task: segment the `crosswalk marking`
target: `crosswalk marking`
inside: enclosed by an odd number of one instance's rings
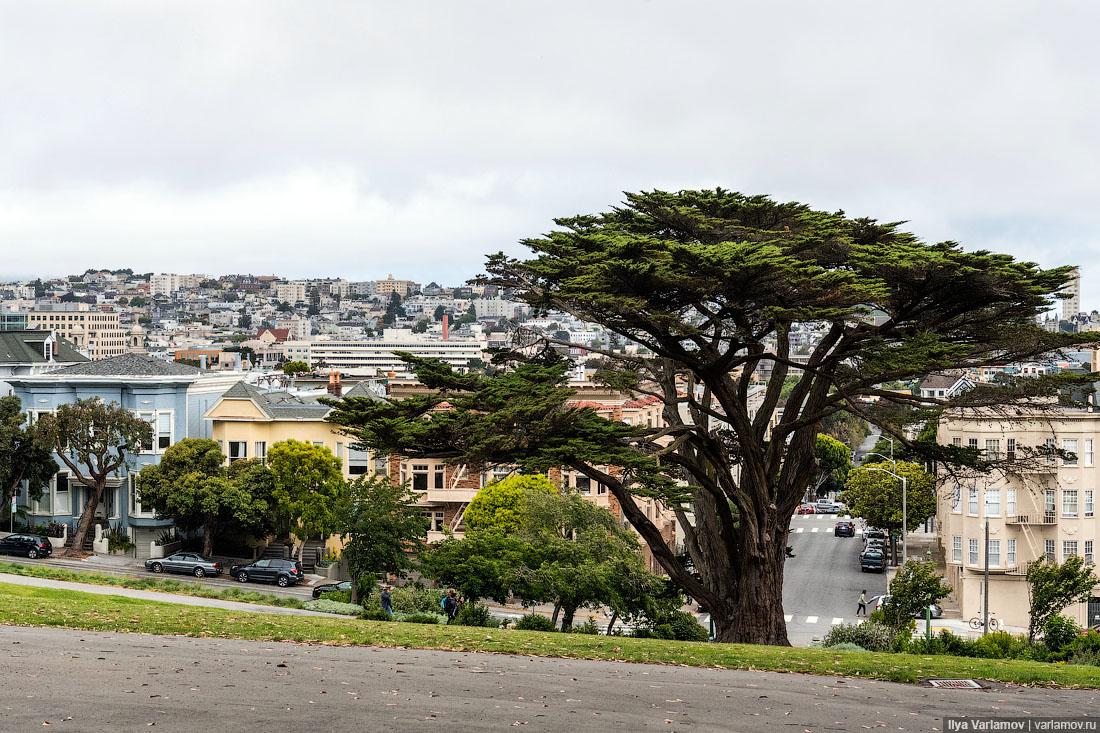
[[[818,527],[814,527],[810,529],[812,533],[815,533],[819,531],[819,529]]]
[[[808,616],[806,619],[806,623],[813,624],[818,622],[818,617],[816,616]]]
[[[783,618],[785,618],[785,622],[789,623],[793,620],[793,616],[794,615],[788,614]]]
[[[795,533],[802,533],[804,530],[804,528],[800,527],[796,528],[795,527],[792,531]]]
[[[832,620],[831,625],[839,625],[843,623],[844,619],[838,617],[834,617]]]

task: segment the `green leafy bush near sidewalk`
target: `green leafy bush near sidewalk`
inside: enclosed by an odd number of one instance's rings
[[[353,616],[358,616],[363,612],[363,608],[356,604],[347,603],[325,599],[318,599],[305,602],[304,607],[307,610]]]

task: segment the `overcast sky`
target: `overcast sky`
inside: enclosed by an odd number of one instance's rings
[[[488,251],[521,252],[516,240],[549,230],[552,217],[607,210],[627,190],[723,187],[886,220],[903,220],[922,238],[1004,251],[1045,266],[1081,264],[1084,308],[1100,308],[1091,286],[1100,276],[1098,79],[1100,7],[1095,3],[947,2],[553,2],[224,2],[0,0],[0,279],[79,272],[89,267],[218,274],[243,272],[372,279],[387,276],[453,284],[479,272]]]

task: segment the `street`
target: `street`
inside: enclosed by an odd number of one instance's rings
[[[863,544],[861,520],[853,520],[856,526],[856,537],[834,537],[834,528],[839,515],[831,514],[795,515],[791,522],[790,544],[795,557],[787,559],[784,568],[784,609],[790,642],[796,646],[808,646],[815,637],[822,638],[833,624],[855,622],[858,597],[862,589],[867,589],[867,598],[886,593],[886,575],[860,571],[858,556]]]
[[[333,646],[74,631],[59,629],[0,627],[0,653],[5,671],[5,695],[0,700],[5,730],[112,730],[200,731],[227,730],[491,730],[521,726],[539,730],[618,730],[797,731],[886,729],[943,730],[943,715],[1082,716],[1094,713],[1099,696],[1095,690],[1045,690],[1014,686],[980,690],[945,690],[861,679],[423,650]]]

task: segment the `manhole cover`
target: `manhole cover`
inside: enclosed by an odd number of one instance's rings
[[[929,679],[928,682],[932,687],[943,688],[981,689],[981,685],[974,680],[970,679]]]

